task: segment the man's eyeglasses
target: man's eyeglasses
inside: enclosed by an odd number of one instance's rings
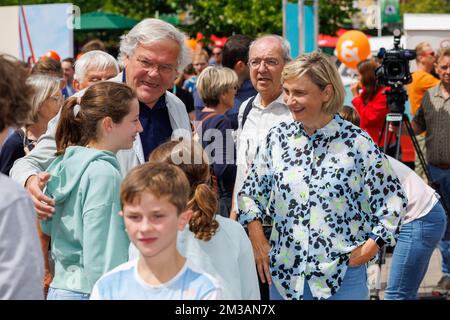
[[[147,60],[139,58],[135,59],[140,63],[141,67],[147,71],[147,72],[152,71],[156,69],[159,73],[164,74],[168,74],[172,73],[175,69],[176,68],[172,65],[168,64],[158,64],[154,62]]]
[[[280,62],[276,59],[272,58],[262,59],[257,58],[253,59],[250,59],[248,63],[249,66],[254,69],[258,68],[261,64],[263,62],[268,67],[274,67],[278,65],[279,63]]]

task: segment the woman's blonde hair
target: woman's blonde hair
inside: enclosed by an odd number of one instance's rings
[[[416,55],[416,61],[418,61],[419,57],[423,55],[427,50],[425,49],[432,48],[430,43],[423,41],[425,42],[420,42],[420,43],[416,45],[415,49]]]
[[[178,141],[172,140],[157,147],[151,154],[149,159],[149,163],[162,162],[177,165],[186,175],[189,181],[191,188],[190,196],[187,207],[193,211],[193,215],[189,222],[189,230],[194,233],[196,238],[205,241],[209,241],[215,234],[219,226],[219,224],[215,218],[215,214],[218,209],[218,200],[216,195],[213,191],[210,186],[211,177],[209,160],[201,145],[192,140],[188,141]]]
[[[331,85],[333,90],[331,99],[323,105],[322,110],[327,113],[332,114],[338,113],[342,107],[345,95],[345,90],[340,76],[335,65],[328,57],[328,56],[320,52],[307,53],[300,56],[293,61],[286,64],[282,72],[282,82],[290,79],[302,77],[306,75],[310,80],[322,90],[324,90],[327,85]]]
[[[238,86],[238,78],[235,72],[231,69],[224,67],[217,67],[209,66],[202,71],[198,77],[196,85],[199,94],[206,106],[214,107],[218,105],[220,101],[220,95],[226,93],[229,89]]]
[[[30,117],[31,117],[31,121],[35,123],[38,119],[39,110],[45,100],[56,94],[60,91],[60,79],[56,77],[42,74],[32,74],[27,80],[27,84],[31,86],[34,90],[34,93],[31,98],[31,103],[32,107]]]

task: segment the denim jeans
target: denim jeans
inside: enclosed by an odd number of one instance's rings
[[[369,300],[369,291],[367,281],[367,270],[366,265],[362,265],[355,267],[348,267],[345,274],[343,281],[337,292],[327,300]],[[270,300],[283,300],[282,296],[280,295],[275,286],[276,285],[270,285]],[[314,300],[308,284],[305,280],[303,296],[303,300]]]
[[[89,300],[90,294],[72,291],[50,287],[49,292],[47,298],[47,300]]]
[[[438,202],[426,216],[401,226],[399,236],[393,254],[390,273],[384,297],[387,300],[412,300],[417,298],[417,292],[428,268],[429,261],[434,250],[437,246],[445,230],[446,222],[446,217],[442,205]]]
[[[440,189],[442,197],[441,201],[446,204],[448,210],[450,210],[450,169],[445,170],[435,166],[429,165],[430,174],[432,178],[432,180],[438,182],[440,185]],[[450,276],[450,230],[446,230],[444,236],[439,244],[439,249],[441,253],[442,257],[442,271],[445,276]]]

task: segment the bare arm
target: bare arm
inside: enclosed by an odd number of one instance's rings
[[[262,283],[266,283],[266,280],[270,286],[272,281],[269,269],[269,252],[271,248],[264,234],[261,222],[258,219],[249,223],[248,226],[249,237],[251,241],[255,258],[256,265],[258,273]]]

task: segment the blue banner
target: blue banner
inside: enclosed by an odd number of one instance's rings
[[[287,3],[286,10],[286,35],[287,39],[290,43],[291,47],[291,54],[293,58],[297,57],[299,54],[299,37],[298,14],[298,3]],[[314,51],[314,7],[305,5],[304,8],[304,17],[303,21],[305,33],[304,46],[306,53]]]

